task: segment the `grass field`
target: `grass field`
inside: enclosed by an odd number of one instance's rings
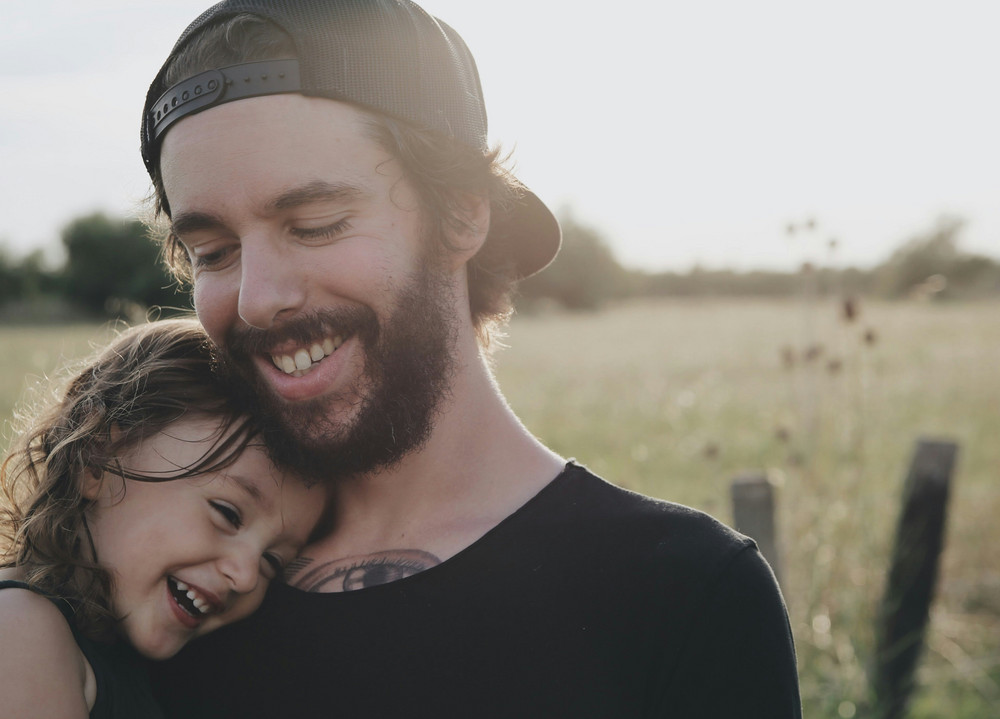
[[[778,488],[783,585],[797,643],[805,716],[830,718],[864,716],[865,672],[872,646],[872,617],[881,592],[895,525],[903,476],[917,437],[944,437],[960,443],[960,457],[951,499],[945,553],[912,717],[1000,717],[1000,483],[1000,304],[865,304],[853,322],[844,321],[835,303],[700,301],[625,305],[594,314],[550,314],[516,317],[496,361],[498,378],[513,408],[546,443],[620,485],[703,509],[729,522],[729,481],[745,471],[765,471]],[[38,377],[108,334],[102,327],[0,328],[3,363],[0,385],[0,416],[7,418],[29,375]]]

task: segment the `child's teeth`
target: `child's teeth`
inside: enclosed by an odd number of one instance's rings
[[[179,591],[185,592],[189,589],[188,585],[187,585],[179,580],[175,580],[177,587]]]

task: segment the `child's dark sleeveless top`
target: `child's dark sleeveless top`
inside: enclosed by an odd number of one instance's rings
[[[93,719],[163,719],[165,715],[150,691],[145,661],[126,642],[103,643],[92,640],[80,633],[75,625],[73,609],[67,601],[38,591],[26,583],[18,581],[0,581],[0,589],[15,588],[29,589],[52,601],[65,617],[81,650],[92,668],[96,679],[97,689],[96,701],[89,715]]]

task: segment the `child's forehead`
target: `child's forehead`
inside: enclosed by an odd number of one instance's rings
[[[272,474],[248,476],[230,472],[223,480],[233,487],[231,491],[240,493],[256,506],[260,517],[267,517],[269,522],[276,521],[276,530],[283,541],[293,545],[305,545],[309,535],[318,523],[324,510],[326,495],[321,486],[309,486],[294,476],[284,476],[276,470]]]
[[[240,467],[239,463],[217,475],[218,481],[257,505],[265,512],[286,514],[289,509],[296,511],[304,505],[317,503],[322,492],[320,487],[309,487],[294,475],[282,473],[268,459],[266,467],[262,467],[257,471],[246,471],[246,467]]]

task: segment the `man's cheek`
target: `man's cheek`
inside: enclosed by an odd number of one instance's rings
[[[238,317],[238,310],[235,299],[229,301],[207,285],[196,281],[193,293],[193,303],[198,318],[215,344],[222,347],[228,329]]]

